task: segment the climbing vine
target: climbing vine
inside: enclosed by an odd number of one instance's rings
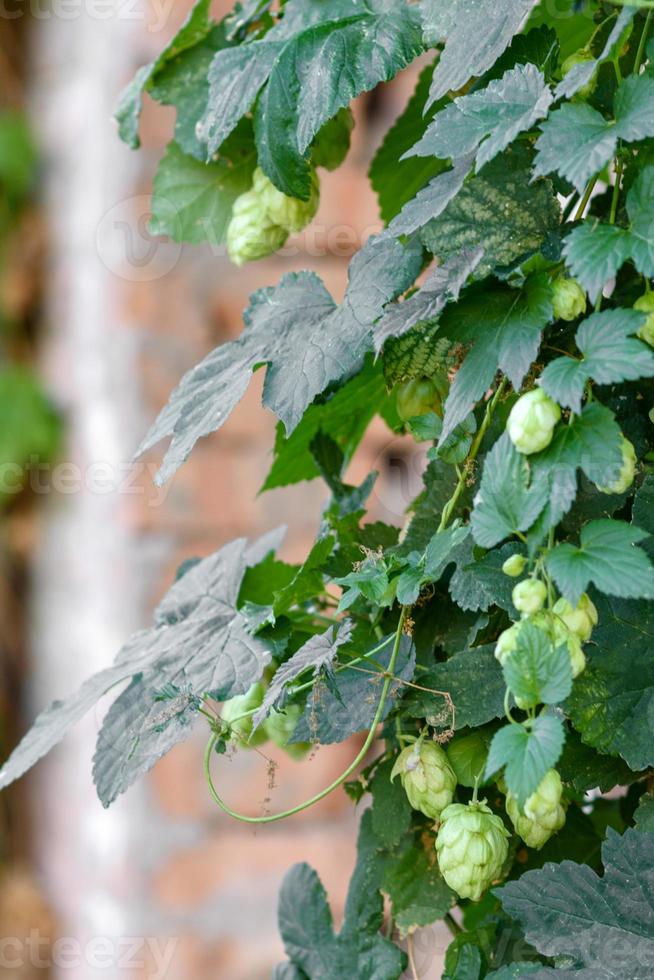
[[[117,114],[121,137],[136,148],[143,92],[177,109],[176,131],[154,178],[152,229],[180,241],[221,243],[240,266],[273,253],[315,217],[325,171],[336,169],[347,156],[353,122],[349,103],[429,53],[414,94],[375,155],[370,172],[384,226],[351,259],[345,296],[338,305],[314,272],[293,273],[251,296],[240,338],[220,346],[183,378],[141,446],[142,453],[169,440],[158,480],[168,480],[202,438],[225,424],[256,370],[266,370],[262,404],[279,419],[272,463],[263,490],[321,477],[330,492],[315,542],[302,565],[277,559],[283,532],[232,542],[203,560],[186,561],[147,629],[129,639],[113,665],[43,713],[0,772],[5,786],[34,764],[101,695],[123,683],[99,733],[93,773],[100,798],[107,806],[198,723],[208,727],[204,769],[210,796],[227,815],[255,825],[285,819],[343,787],[362,811],[357,860],[342,930],[335,934],[322,885],[307,864],[290,869],[280,895],[279,922],[289,960],[275,971],[276,980],[418,977],[413,941],[416,930],[442,919],[453,932],[443,975],[452,980],[566,977],[641,980],[652,973],[654,853],[654,568],[651,563],[654,489],[654,38],[651,3],[497,0],[245,0],[219,24],[211,20],[208,0],[199,0],[174,40],[124,91]],[[314,746],[340,742],[362,732],[359,752],[331,786],[282,813],[237,814],[221,791],[221,756],[274,742],[310,766]],[[375,474],[353,487],[344,475],[370,422],[377,415],[428,450],[424,486],[400,528],[365,520]]]

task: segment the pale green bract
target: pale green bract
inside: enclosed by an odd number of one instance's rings
[[[561,802],[563,786],[557,770],[550,769],[546,774],[536,790],[527,800],[521,812],[516,799],[508,792],[506,798],[506,811],[517,833],[528,847],[540,850],[550,838],[565,825],[565,810]]]
[[[554,429],[561,416],[560,407],[540,388],[536,388],[521,396],[512,409],[507,422],[507,431],[511,440],[518,451],[526,455],[539,452],[547,447],[552,440]]]
[[[449,806],[441,813],[441,824],[436,840],[436,849],[441,872],[446,881],[460,898],[479,901],[487,890],[500,876],[507,858],[509,833],[500,817],[493,813],[483,801],[466,805],[456,803]]]
[[[391,774],[391,780],[399,775],[411,806],[433,820],[437,820],[442,812],[452,801],[457,782],[444,750],[438,745],[432,742],[420,740],[413,745],[407,747],[399,754]]]

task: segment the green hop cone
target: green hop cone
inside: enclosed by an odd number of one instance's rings
[[[410,805],[432,820],[438,820],[442,810],[451,804],[457,783],[456,777],[443,749],[434,742],[420,740],[406,748],[399,754],[391,774],[391,781],[399,774]]]
[[[561,802],[562,794],[562,785],[559,773],[550,768],[533,794],[527,800],[522,813],[515,799],[509,792],[506,797],[506,811],[517,833],[528,847],[540,850],[549,839],[564,826],[566,817],[564,808]]]
[[[580,638],[566,624],[558,615],[554,615],[546,611],[540,611],[534,615],[515,624],[503,631],[497,639],[494,653],[496,658],[502,666],[515,650],[517,646],[519,632],[523,624],[527,621],[548,633],[554,646],[566,645],[570,656],[572,675],[574,679],[585,669],[586,661]]]
[[[254,189],[239,195],[233,206],[232,217],[227,230],[227,248],[230,259],[239,266],[271,255],[284,245],[288,236],[288,231],[273,222],[265,210],[259,196]]]
[[[637,460],[634,445],[624,437],[622,439],[622,466],[619,474],[616,480],[609,484],[601,486],[597,484],[597,488],[601,493],[610,494],[621,494],[627,491],[632,484],[635,476]]]
[[[261,169],[257,167],[253,176],[253,188],[260,200],[269,220],[289,233],[299,232],[311,222],[318,209],[320,198],[318,178],[314,170],[311,174],[311,187],[309,200],[305,201],[289,196],[278,190]]]
[[[586,293],[575,279],[561,276],[552,281],[552,296],[553,310],[555,318],[570,322],[586,312]]]
[[[221,720],[229,727],[231,732],[239,741],[249,747],[254,747],[266,741],[267,736],[263,728],[259,728],[252,736],[252,714],[246,714],[261,706],[265,691],[263,684],[257,682],[244,694],[233,697],[222,705],[220,712]]]
[[[654,346],[654,292],[650,292],[640,296],[633,305],[634,310],[648,314],[647,319],[637,332],[638,337],[651,346]]]
[[[547,447],[552,439],[554,429],[561,416],[561,408],[540,388],[536,388],[521,396],[512,408],[507,421],[507,431],[511,440],[518,451],[525,454],[536,453]]]
[[[570,70],[575,66],[579,64],[595,61],[593,54],[587,48],[583,48],[578,50],[566,58],[561,66],[563,76],[567,75]],[[596,72],[589,82],[579,90],[576,97],[586,98],[594,92],[597,84]]]
[[[433,412],[442,417],[443,412],[442,405],[442,396],[437,384],[434,380],[426,377],[421,377],[404,382],[397,387],[397,409],[399,417],[404,421]]]
[[[517,577],[522,574],[527,564],[527,558],[524,556],[516,553],[505,560],[502,566],[503,573],[511,577]]]
[[[598,615],[596,607],[587,594],[583,593],[577,606],[573,607],[564,597],[558,599],[553,608],[553,613],[559,617],[572,633],[576,635],[583,644],[591,638],[592,630],[598,622]]]
[[[538,579],[530,578],[517,583],[512,592],[512,600],[515,607],[524,617],[532,615],[541,610],[547,598],[547,589],[544,583]]]
[[[302,714],[301,706],[292,703],[282,710],[272,710],[262,726],[268,738],[279,747],[283,749],[292,758],[298,760],[303,758],[312,747],[309,743],[288,743]]]
[[[494,814],[484,802],[450,805],[441,813],[441,824],[436,840],[436,847],[440,870],[447,884],[463,899],[479,900],[495,880],[500,877],[508,854],[508,841],[509,833],[500,817]]]

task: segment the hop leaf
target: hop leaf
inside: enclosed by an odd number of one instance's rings
[[[490,885],[500,876],[508,854],[508,832],[500,817],[494,814],[484,802],[470,803],[449,805],[441,814],[441,825],[436,840],[436,847],[441,872],[446,882],[460,897],[479,901]]]

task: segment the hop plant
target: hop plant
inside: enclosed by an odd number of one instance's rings
[[[512,408],[507,421],[507,429],[509,437],[518,451],[525,454],[535,453],[547,447],[552,439],[554,429],[561,416],[561,408],[540,388],[536,388],[521,396]]]
[[[563,76],[567,75],[570,70],[576,65],[590,62],[595,60],[593,54],[587,48],[582,48],[569,55],[563,62],[561,67]],[[593,94],[597,84],[596,72],[589,82],[580,89],[577,95],[582,98],[586,98]]]
[[[540,850],[549,839],[564,826],[566,817],[564,808],[561,802],[562,794],[562,783],[557,770],[550,769],[543,778],[536,790],[527,800],[521,813],[516,799],[508,792],[506,798],[506,811],[517,833],[528,847]]]
[[[579,639],[583,643],[590,639],[594,627],[598,622],[598,614],[595,605],[587,594],[583,593],[576,607],[572,606],[563,596],[554,604],[553,611],[563,622]]]
[[[401,751],[396,761],[391,774],[391,781],[399,774],[401,781],[411,806],[433,820],[438,819],[442,811],[451,804],[457,784],[456,776],[443,749],[433,742],[419,740]]]
[[[618,477],[611,483],[604,485],[597,485],[597,489],[602,493],[609,494],[620,494],[626,492],[632,484],[635,476],[637,459],[634,446],[629,440],[623,437],[621,446],[622,450],[622,465]]]
[[[290,757],[298,760],[304,757],[311,748],[310,743],[288,743],[302,714],[301,706],[292,703],[282,710],[272,710],[262,726],[268,738],[279,747],[284,749]]]
[[[505,560],[502,566],[503,573],[511,577],[517,577],[522,574],[527,564],[527,560],[525,556],[516,553]]]
[[[484,801],[474,802],[467,804],[451,804],[441,814],[441,824],[436,840],[436,848],[441,872],[448,885],[462,898],[479,901],[490,885],[500,876],[508,854],[508,832],[501,818],[493,813]]]
[[[644,323],[637,332],[638,337],[651,346],[654,346],[654,292],[648,292],[637,299],[633,306],[634,309],[648,314],[647,318]]]
[[[261,705],[264,695],[264,685],[257,681],[245,694],[235,696],[223,704],[220,711],[221,720],[229,727],[229,732],[236,736],[240,741],[251,747],[259,745],[266,741],[267,737],[264,728],[259,728],[252,734],[253,721],[251,712]]]
[[[575,279],[559,275],[552,283],[552,298],[553,310],[555,318],[570,322],[585,313],[587,305],[585,292]]]
[[[503,631],[496,642],[495,651],[495,658],[503,665],[515,650],[517,646],[520,629],[525,622],[529,622],[548,633],[555,646],[566,645],[569,652],[573,679],[585,670],[586,660],[579,636],[571,630],[561,618],[545,611],[540,611],[534,615],[515,624]]]
[[[544,583],[538,579],[530,578],[517,584],[512,591],[512,600],[515,607],[524,617],[529,616],[541,610],[547,598],[547,589]]]
[[[404,382],[397,388],[397,411],[402,420],[407,421],[412,418],[434,412],[441,417],[443,413],[442,404],[442,396],[435,381],[426,377],[421,377]]]
[[[284,245],[288,236],[288,231],[275,223],[264,209],[260,195],[252,188],[238,197],[233,206],[232,217],[227,230],[227,248],[230,259],[239,266],[265,257],[272,254]]]
[[[269,219],[275,224],[290,233],[299,232],[311,222],[318,210],[320,199],[319,183],[316,172],[312,169],[310,195],[308,201],[304,201],[297,198],[287,196],[276,187],[260,168],[256,168],[253,177],[253,189],[257,193]]]

